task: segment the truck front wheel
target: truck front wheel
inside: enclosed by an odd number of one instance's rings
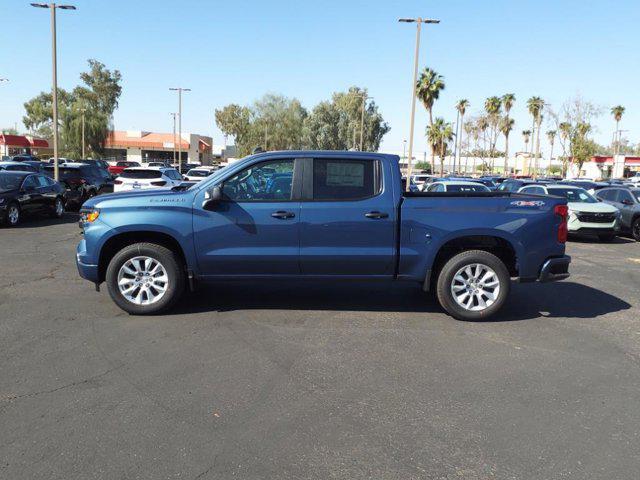
[[[496,256],[488,252],[480,250],[469,250],[456,255],[446,262],[439,274],[437,281],[437,294],[440,304],[450,315],[459,320],[476,321],[485,319],[496,313],[502,306],[506,300],[510,286],[510,275],[504,263]]]
[[[185,287],[185,276],[182,262],[176,254],[164,246],[151,243],[137,243],[128,246],[119,251],[111,260],[106,270],[106,281],[110,295],[115,303],[122,309],[130,314],[141,315],[156,314],[169,309],[180,297]]]

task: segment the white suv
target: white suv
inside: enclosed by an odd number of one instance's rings
[[[131,167],[124,170],[114,181],[114,192],[143,189],[160,188],[170,188],[182,184],[183,178],[175,168],[165,167]]]
[[[517,192],[521,193],[558,196],[566,198],[569,210],[568,225],[569,233],[597,235],[600,240],[611,241],[619,230],[620,211],[614,206],[601,202],[584,189],[579,187],[556,184],[530,185],[520,188]]]

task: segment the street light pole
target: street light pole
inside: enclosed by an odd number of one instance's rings
[[[187,92],[192,90],[189,88],[178,87],[174,88],[170,88],[169,90],[174,91],[178,91],[178,101],[179,105],[178,114],[178,123],[179,135],[178,142],[179,140],[178,147],[178,169],[181,173],[182,169],[182,146],[181,142],[182,138],[181,134],[182,134],[181,124],[182,114],[182,93],[183,91]]]
[[[171,111],[170,115],[172,116],[173,120],[173,163],[175,166],[176,162],[176,117],[177,113]]]
[[[363,143],[364,125],[364,121],[365,107],[367,98],[367,94],[365,92],[362,96],[362,107],[361,118],[360,139],[360,151],[363,151],[364,141]]]
[[[52,75],[53,79],[52,92],[53,114],[53,136],[54,158],[54,178],[57,182],[59,178],[58,163],[58,121],[57,88],[57,53],[56,30],[56,9],[71,10],[76,10],[76,7],[72,5],[57,5],[54,3],[47,4],[43,3],[31,3],[31,6],[38,8],[49,8],[51,12],[52,53]]]
[[[414,129],[415,114],[416,98],[417,94],[416,89],[418,69],[420,39],[421,27],[422,23],[429,24],[436,24],[441,22],[438,20],[419,18],[402,18],[397,21],[407,23],[416,23],[416,41],[415,50],[414,69],[412,85],[412,99],[410,125],[409,140],[409,146],[407,164],[407,174],[406,191],[410,191],[410,180],[412,169],[413,141]]]

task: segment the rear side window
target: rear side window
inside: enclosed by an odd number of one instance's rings
[[[380,191],[379,168],[379,162],[370,160],[313,159],[313,200],[347,200],[362,199],[374,196]]]
[[[600,191],[596,193],[596,196],[604,200],[609,200],[609,201],[613,200],[613,195],[616,191],[608,190],[603,190],[605,191]]]
[[[158,170],[124,170],[120,175],[121,178],[138,179],[153,179],[161,177],[161,172]]]
[[[178,170],[165,170],[164,174],[168,177],[173,180],[180,180],[182,179],[181,175],[176,171]]]

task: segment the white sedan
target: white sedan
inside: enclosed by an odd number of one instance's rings
[[[170,188],[180,185],[183,181],[183,177],[175,168],[165,167],[131,167],[126,169],[114,180],[114,192],[118,192],[134,190],[158,188]]]
[[[185,176],[185,180],[194,182],[198,182],[204,179],[213,173],[216,169],[208,167],[199,167],[191,169],[187,172]]]
[[[491,190],[486,186],[479,182],[455,180],[451,180],[447,181],[440,181],[431,183],[424,191],[427,192],[473,193],[482,192],[490,192]]]

